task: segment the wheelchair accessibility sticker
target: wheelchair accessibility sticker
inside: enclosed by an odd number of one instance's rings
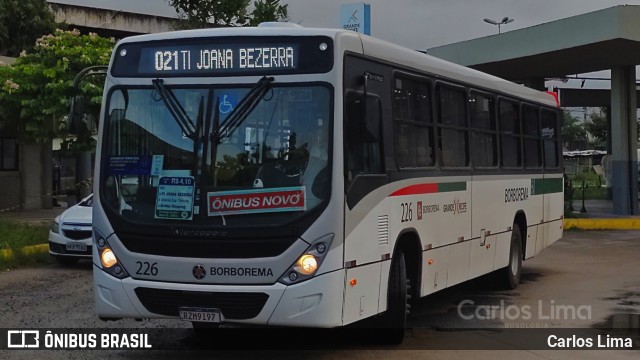
[[[219,111],[221,115],[227,115],[233,111],[237,105],[241,97],[239,91],[231,91],[227,92],[218,94],[219,104]]]

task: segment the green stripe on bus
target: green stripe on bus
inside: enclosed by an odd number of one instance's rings
[[[531,179],[531,195],[538,195],[554,193],[563,192],[563,178],[554,178],[552,179]]]
[[[461,191],[465,191],[467,188],[467,183],[465,182],[453,182],[451,183],[438,183],[438,192],[448,192]]]

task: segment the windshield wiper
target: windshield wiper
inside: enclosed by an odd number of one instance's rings
[[[196,131],[195,126],[173,92],[164,85],[164,80],[159,78],[152,80],[154,88],[158,93],[165,104],[167,108],[174,118],[184,134],[189,138],[194,139]]]
[[[206,144],[202,134],[203,129],[204,115],[204,96],[201,96],[198,108],[198,111],[196,123],[196,130],[193,137],[193,147],[194,161],[193,174],[200,174],[202,170],[198,168],[198,156],[205,157],[206,152],[201,149],[203,142]]]
[[[207,119],[204,130],[204,134],[205,138],[210,137],[208,141],[204,141],[203,148],[203,152],[201,169],[205,169],[208,151],[209,141],[213,141],[211,153],[212,171],[213,175],[215,171],[215,164],[217,153],[217,145],[219,142],[217,139],[219,127],[219,117],[220,113],[219,109],[220,103],[219,97],[216,98],[214,112],[213,129],[211,129],[211,122]],[[211,112],[208,110],[207,118]]]
[[[213,132],[210,138],[214,145],[214,146],[220,143],[222,139],[228,138],[246,119],[264,97],[269,90],[274,78],[265,76],[260,79],[231,112],[224,123],[218,128],[214,126]]]

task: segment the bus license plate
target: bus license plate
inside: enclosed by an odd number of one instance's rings
[[[66,244],[66,250],[68,251],[72,251],[83,252],[87,250],[87,246],[88,245],[79,243],[77,244]]]
[[[179,316],[180,320],[185,321],[205,322],[212,323],[220,323],[224,320],[222,314],[219,309],[211,308],[201,308],[183,307],[179,307]]]

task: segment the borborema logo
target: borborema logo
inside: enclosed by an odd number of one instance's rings
[[[203,279],[206,275],[206,271],[205,267],[201,264],[196,264],[198,265],[195,265],[192,272],[194,277],[199,280]]]

